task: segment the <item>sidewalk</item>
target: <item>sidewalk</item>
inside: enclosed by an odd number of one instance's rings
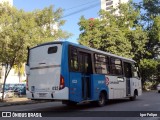
[[[23,97],[21,98],[10,98],[6,100],[3,102],[0,101],[0,107],[2,107],[14,105],[19,105],[32,104],[37,103],[44,102],[46,101],[36,101],[28,99],[28,98]]]

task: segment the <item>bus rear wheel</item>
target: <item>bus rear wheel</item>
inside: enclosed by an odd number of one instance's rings
[[[97,101],[97,105],[100,107],[104,106],[106,101],[106,94],[105,96],[104,92],[101,92],[99,96],[99,100]]]

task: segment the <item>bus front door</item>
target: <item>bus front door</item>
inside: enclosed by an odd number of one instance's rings
[[[82,96],[83,100],[85,100],[90,99],[91,95],[91,80],[90,76],[92,73],[92,68],[91,59],[91,55],[87,53],[81,52],[79,54],[80,71],[81,73],[82,78],[81,76],[82,84]]]

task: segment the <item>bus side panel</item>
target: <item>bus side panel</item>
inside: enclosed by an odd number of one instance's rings
[[[70,83],[69,96],[69,100],[76,102],[81,102],[82,100],[82,89],[81,85],[82,87],[81,73],[71,72],[70,73]]]
[[[91,75],[91,100],[98,100],[100,92],[103,90],[104,90],[107,92],[107,96],[109,91],[108,90],[108,85],[106,85],[105,76],[106,75],[93,74],[95,75]]]
[[[141,80],[140,80],[136,78],[131,78],[131,84],[130,82],[131,87],[130,85],[131,91],[131,96],[135,95],[134,94],[134,90],[137,89],[138,93],[138,95],[139,97],[142,93]]]
[[[65,81],[65,88],[66,86],[69,90],[69,74],[68,61],[68,44],[64,43],[63,44],[62,54],[61,67],[61,74],[63,77]],[[68,100],[69,98],[69,92],[68,94]]]
[[[122,77],[114,76],[108,76],[109,80],[109,86],[108,84],[109,90],[109,99],[117,99],[126,97],[126,78]]]

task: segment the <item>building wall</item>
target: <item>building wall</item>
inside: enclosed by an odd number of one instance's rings
[[[109,11],[113,8],[117,8],[119,4],[124,3],[126,3],[130,1],[128,0],[101,0],[101,9],[104,10]],[[119,13],[118,9],[115,13],[115,14],[119,14]]]
[[[15,83],[23,83],[26,79],[26,75],[24,70],[24,74],[20,76],[19,76],[17,72],[12,68],[7,78],[6,83],[14,84]],[[3,66],[1,66],[0,73],[0,77],[1,75],[0,80],[0,84],[4,82],[5,74],[5,67]]]

